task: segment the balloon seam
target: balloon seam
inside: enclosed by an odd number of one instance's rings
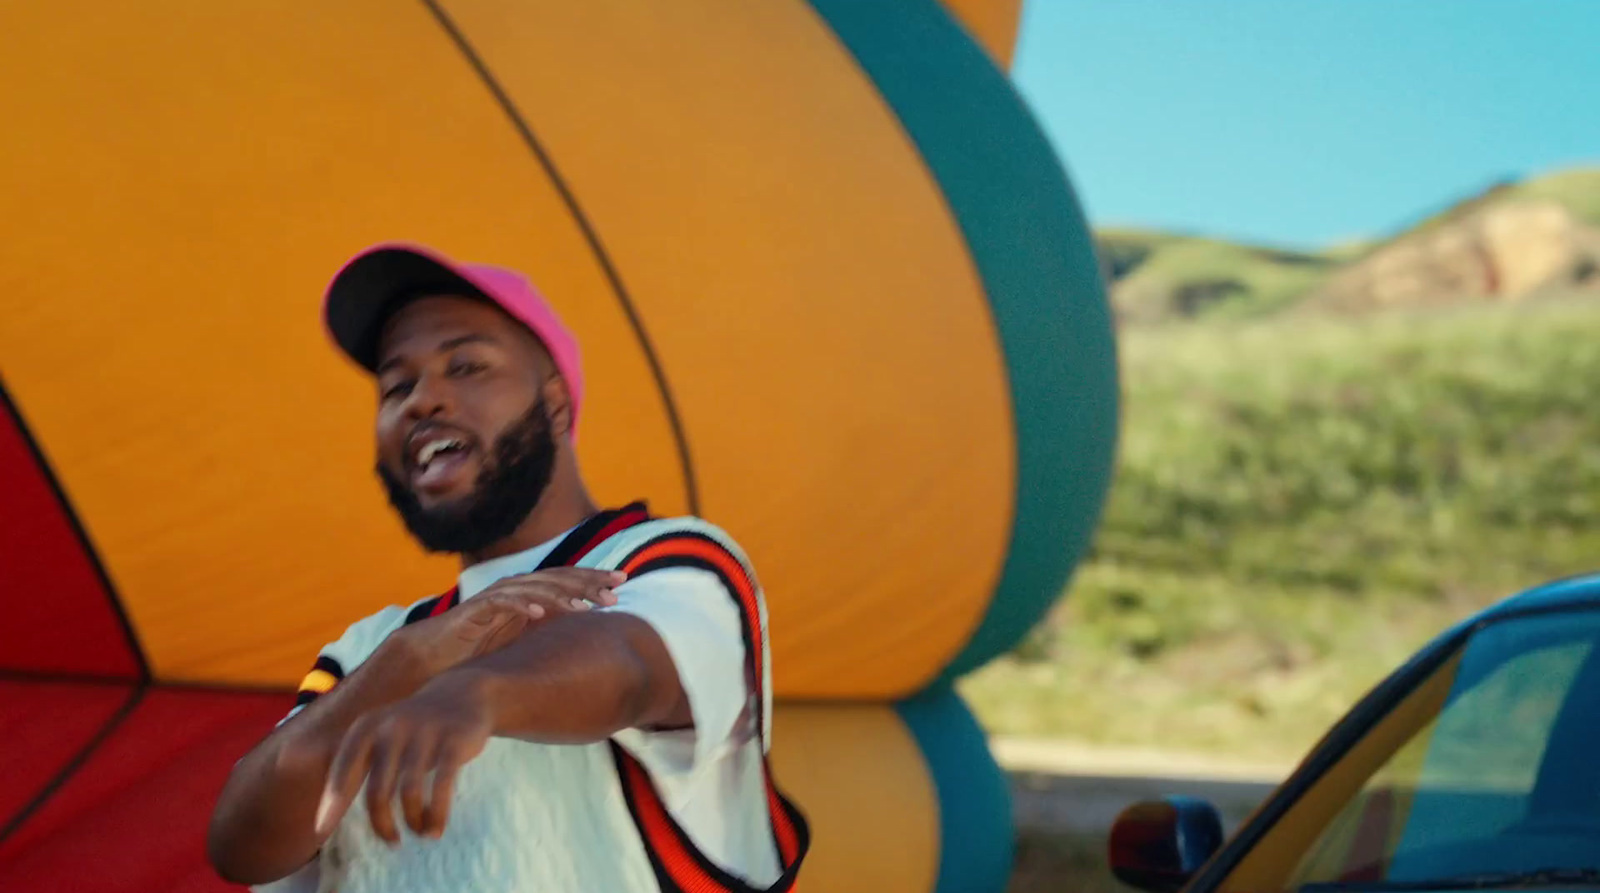
[[[421,0],[450,39],[466,59],[513,125],[552,183],[590,248],[631,326],[656,383],[678,450],[690,514],[700,514],[698,488],[687,436],[663,366],[648,335],[641,317],[590,220],[583,212],[570,188],[521,112],[481,57],[438,0]]]
[[[0,378],[0,414],[8,415],[34,462],[41,478],[49,489],[100,586],[138,668],[137,680],[121,680],[127,682],[149,682],[152,677],[149,662],[135,633],[130,619],[105,566],[86,529],[61,485],[58,478],[28,426],[20,410],[7,391],[4,381]]]

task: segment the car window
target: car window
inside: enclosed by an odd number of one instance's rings
[[[1600,771],[1587,755],[1600,728],[1600,614],[1570,613],[1501,621],[1484,628],[1380,722],[1301,798],[1302,802],[1262,838],[1219,889],[1297,889],[1308,884],[1377,885],[1589,865],[1600,848]],[[1430,686],[1443,696],[1426,697]]]

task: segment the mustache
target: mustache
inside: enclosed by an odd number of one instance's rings
[[[427,551],[458,554],[482,551],[514,533],[542,498],[552,479],[557,446],[544,402],[541,398],[521,417],[495,438],[488,450],[469,493],[446,504],[424,507],[402,470],[393,469],[380,458],[374,467],[392,505],[410,532]]]

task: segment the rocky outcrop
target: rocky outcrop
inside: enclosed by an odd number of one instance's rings
[[[1561,203],[1542,200],[1508,200],[1455,213],[1400,237],[1347,264],[1308,296],[1302,305],[1309,309],[1357,311],[1396,306],[1414,306],[1457,302],[1465,298],[1516,300],[1555,290],[1600,289],[1600,230],[1579,220]]]

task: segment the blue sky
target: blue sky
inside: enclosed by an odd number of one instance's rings
[[[1507,175],[1521,175],[1586,161],[1600,163],[1600,0],[1027,0],[1013,76],[1061,153],[1093,223],[1163,227],[1285,245],[1314,246],[1388,231]]]

